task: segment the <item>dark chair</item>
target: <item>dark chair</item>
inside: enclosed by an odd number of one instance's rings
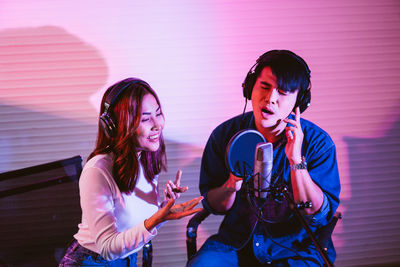
[[[197,251],[197,231],[198,227],[204,219],[205,220],[210,214],[209,210],[203,209],[194,215],[189,221],[187,225],[186,238],[187,236],[186,242],[187,254],[187,258],[189,261],[192,257]]]
[[[63,253],[64,248],[75,232],[81,216],[79,201],[79,191],[77,183],[82,169],[82,159],[79,155],[69,158],[60,160],[21,169],[0,173],[0,235],[2,239],[0,243],[0,258],[5,266],[56,266]]]
[[[207,210],[203,209],[203,210],[195,214],[189,221],[187,225],[187,229],[186,234],[187,238],[186,240],[187,256],[188,262],[192,258],[197,251],[197,232],[198,226],[211,214]],[[336,210],[334,217],[329,224],[319,229],[317,233],[319,242],[326,252],[329,239],[331,236],[336,225],[338,220],[342,218],[342,213]]]
[[[78,181],[82,170],[82,159],[79,155],[69,158],[60,160],[25,168],[6,172],[0,174],[0,231],[1,240],[0,244],[0,266],[56,266],[65,252],[65,247],[77,230],[77,226],[81,218]],[[143,267],[151,267],[152,261],[152,246],[150,242],[143,247]]]
[[[152,248],[152,244],[150,240],[149,242],[144,245],[143,250],[142,263],[142,267],[151,267],[152,265],[152,253],[153,249]]]
[[[328,242],[330,238],[339,219],[342,219],[342,215],[341,212],[337,211],[336,211],[333,218],[330,223],[320,229],[319,230],[317,234],[319,235],[318,239],[320,243],[320,244],[325,251],[327,251],[327,248]]]

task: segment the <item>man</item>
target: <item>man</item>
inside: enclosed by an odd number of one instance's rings
[[[248,112],[224,122],[213,131],[203,153],[200,176],[200,191],[204,197],[203,206],[212,213],[226,215],[217,234],[210,237],[187,265],[192,266],[322,266],[324,262],[298,218],[291,212],[288,198],[271,194],[261,208],[268,219],[261,218],[249,202],[244,180],[233,175],[225,165],[226,148],[232,136],[244,129],[254,129],[261,133],[267,141],[273,144],[273,162],[271,186],[278,189],[278,185],[285,185],[293,201],[298,204],[305,204],[301,210],[303,217],[317,237],[319,229],[328,224],[332,218],[339,204],[340,185],[335,146],[328,134],[311,122],[300,118],[300,113],[306,109],[311,98],[310,87],[310,71],[305,61],[295,53],[285,50],[272,50],[262,55],[250,70],[243,84],[244,96],[252,102],[253,112]],[[331,261],[335,260],[335,253],[331,239],[329,239],[328,252]]]

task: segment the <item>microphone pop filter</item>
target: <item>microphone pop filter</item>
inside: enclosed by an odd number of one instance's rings
[[[254,157],[257,145],[258,144],[266,141],[262,134],[255,130],[251,129],[242,130],[235,134],[230,140],[227,146],[226,151],[226,155],[225,160],[227,167],[231,173],[238,177],[242,178],[246,180],[250,178],[253,174],[254,166]]]

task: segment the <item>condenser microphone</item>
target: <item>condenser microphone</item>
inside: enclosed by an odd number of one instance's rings
[[[254,188],[255,196],[260,199],[266,199],[268,194],[267,189],[269,188],[271,181],[271,177],[273,162],[273,147],[272,143],[266,143],[265,142],[257,144],[255,153],[254,168]]]

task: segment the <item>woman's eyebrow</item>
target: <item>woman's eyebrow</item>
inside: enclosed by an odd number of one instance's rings
[[[142,115],[151,115],[151,112],[142,112]],[[156,110],[157,113],[161,108],[160,105]]]

